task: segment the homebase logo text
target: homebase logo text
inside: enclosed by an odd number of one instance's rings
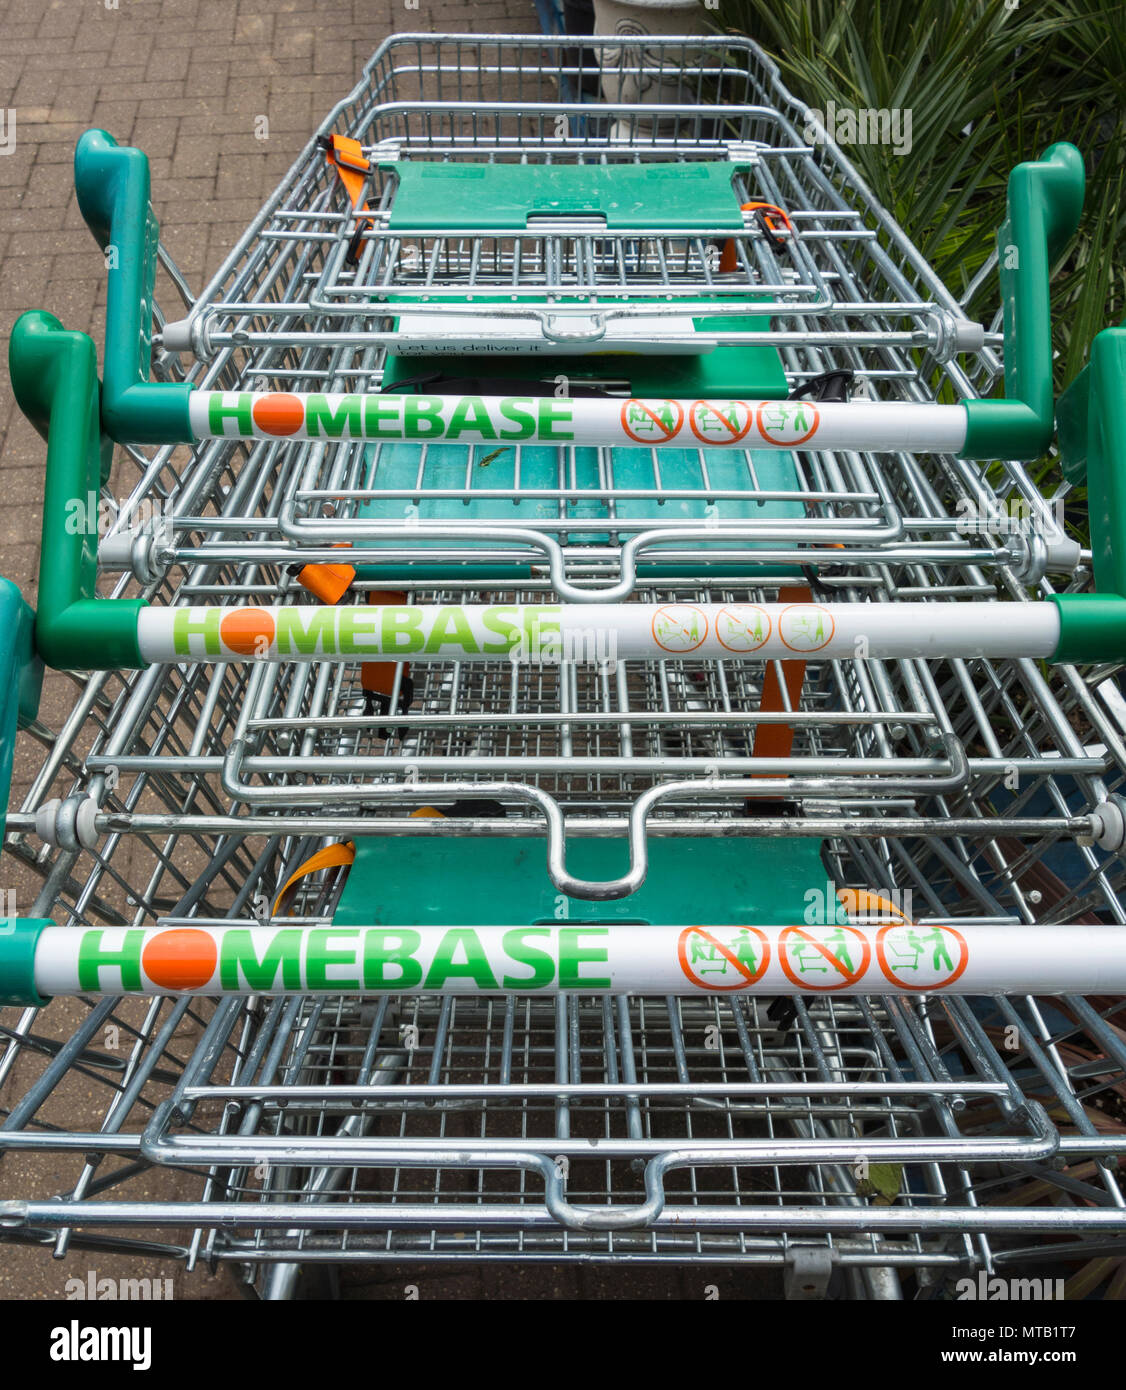
[[[433,655],[468,656],[508,655],[512,660],[553,662],[568,658],[575,645],[562,631],[558,605],[489,605],[471,613],[459,605],[440,606],[432,611],[409,605],[354,606],[318,609],[282,608],[273,613],[256,607],[230,610],[178,608],[174,612],[172,638],[176,656],[218,658],[231,651],[250,658],[295,658],[337,655],[344,657]],[[581,647],[597,646],[597,631],[592,628]]]
[[[976,1278],[965,1277],[956,1282],[956,1296],[958,1300],[1023,1301],[1062,1301],[1065,1297],[1063,1279],[1032,1278],[1028,1279],[1012,1279],[990,1276],[981,1271]]]
[[[133,1370],[148,1371],[152,1364],[151,1341],[151,1327],[83,1327],[76,1318],[66,1326],[54,1327],[51,1332],[50,1357],[53,1361],[83,1362],[118,1361],[131,1362]]]
[[[312,393],[304,397],[292,393],[198,392],[191,397],[192,426],[197,436],[251,438],[257,430],[267,437],[305,437],[313,439],[366,439],[491,442],[574,442],[574,401],[565,397],[442,397],[421,395]]]
[[[468,928],[451,928],[424,944],[422,934],[410,928],[361,928],[225,930],[218,939],[198,929],[176,928],[148,934],[142,929],[84,931],[78,950],[77,983],[82,992],[110,987],[133,993],[149,986],[174,990],[201,989],[216,980],[224,990],[305,992],[360,989],[370,991],[443,990],[453,982],[466,982],[466,992],[507,990],[538,991],[556,984],[560,990],[610,989],[608,929],[599,927],[517,927],[493,933]]]
[[[473,609],[454,604],[429,608],[394,605],[263,609],[252,607],[229,609],[175,609],[172,621],[172,647],[178,657],[220,659],[233,652],[248,659],[395,656],[398,660],[413,656],[504,656],[515,665],[557,665],[565,663],[611,665],[617,661],[618,639],[616,630],[596,626],[563,628],[561,607],[554,605],[488,605]]]
[[[174,1298],[172,1278],[157,1279],[153,1278],[119,1279],[112,1277],[99,1277],[97,1270],[89,1270],[85,1278],[73,1277],[67,1280],[64,1287],[65,1297],[69,1300],[108,1301],[170,1301]]]

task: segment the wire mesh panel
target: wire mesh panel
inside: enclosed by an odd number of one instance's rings
[[[835,398],[913,403],[985,394],[999,373],[999,334],[981,336],[826,135],[752,43],[729,39],[657,40],[639,61],[645,82],[678,96],[670,111],[561,102],[575,51],[529,39],[395,38],[369,66],[359,88],[333,112],[183,322],[166,325],[157,359],[174,375],[185,370],[174,349],[194,353],[187,377],[204,389],[274,393],[437,391],[453,357],[490,367],[483,388],[514,371],[534,394],[647,395],[723,397],[818,395],[830,375]],[[1071,572],[1077,555],[1021,465],[1008,463],[989,482],[960,458],[767,450],[770,425],[745,430],[737,400],[728,418],[702,411],[687,421],[672,452],[484,444],[320,444],[277,451],[276,440],[246,441],[255,477],[284,464],[288,495],[278,514],[285,546],[367,542],[389,563],[548,564],[557,591],[574,598],[613,581],[629,593],[635,565],[690,565],[696,578],[720,560],[794,559],[798,549],[843,544],[851,571],[869,557],[1012,566],[1017,579],[1035,582],[1049,568]],[[1028,525],[1010,528],[998,521],[997,495],[1026,509]],[[654,210],[698,224],[688,231],[644,223]],[[213,468],[226,445],[199,449],[199,473]],[[521,223],[507,238],[480,224],[508,217]],[[637,412],[637,442],[663,428]],[[606,234],[583,235],[583,220],[609,219]],[[241,536],[230,552],[253,557]],[[191,517],[190,492],[176,514]]]
[[[73,1193],[3,1207],[8,1232],[51,1233],[81,1249],[92,1226],[102,1247],[129,1249],[138,1229],[196,1228],[185,1245],[167,1242],[167,1252],[244,1263],[273,1297],[291,1290],[298,1265],[443,1258],[747,1261],[780,1266],[819,1246],[858,1290],[887,1295],[888,1270],[920,1289],[1036,1246],[1040,1259],[1070,1261],[1120,1229],[1114,1173],[1105,1160],[1121,1151],[1121,1046],[1117,1003],[1029,1000],[995,1006],[948,999],[931,1006],[860,1000],[795,1001],[789,1012],[757,1001],[386,999],[363,1007],[338,1000],[224,1001],[192,1049],[168,1043],[189,1017],[182,1002],[152,1001],[129,1058],[129,1076],[113,1075],[96,1035],[118,1012],[95,1008],[75,1030],[70,1079],[48,1064],[3,1135],[6,1148],[71,1150],[76,1179]],[[89,1133],[59,1132],[47,1119],[77,1081],[105,1095],[105,1126]],[[145,1174],[170,1164],[188,1175],[189,1197],[132,1199],[139,1161]],[[1018,1057],[1005,1052],[1004,1035],[1015,1020],[1028,1039]],[[1063,1137],[1043,1107],[1069,1115]]]
[[[554,294],[568,301],[595,295],[600,313],[683,314],[683,305],[647,302],[691,297],[718,314],[788,312],[792,326],[776,324],[773,340],[807,345],[821,331],[799,311],[821,309],[829,319],[860,318],[860,325],[839,324],[845,342],[855,327],[858,343],[935,349],[943,359],[957,346],[958,305],[875,201],[840,151],[780,82],[773,64],[749,41],[725,38],[655,39],[643,55],[630,52],[616,78],[619,95],[639,77],[669,99],[658,105],[567,104],[559,90],[583,75],[571,67],[576,51],[529,38],[402,36],[369,65],[364,83],[334,111],[201,298],[192,319],[195,344],[213,350],[233,341],[256,342],[255,332],[318,329],[285,308],[308,300],[315,310],[356,319],[386,316],[388,294],[410,301],[412,313],[480,315],[481,306],[432,301],[459,291],[489,293],[488,314],[526,317],[525,300]],[[569,189],[585,167],[597,187],[624,172],[662,189],[661,199],[646,198],[633,228],[627,208],[567,207]],[[505,200],[471,192],[530,178],[544,183],[529,219],[560,222],[545,235],[521,215],[518,237],[485,236]],[[356,172],[364,175],[352,200],[323,152],[333,135],[355,143]],[[702,225],[700,182],[728,184],[729,223],[721,228]],[[396,200],[409,187],[409,204],[435,226],[432,238],[407,225],[395,236]],[[661,227],[660,217],[681,201],[692,203],[695,238]],[[597,235],[600,216],[633,231],[657,236]],[[579,326],[592,310],[568,303],[553,306]],[[417,196],[431,184],[455,191],[454,199]],[[789,212],[788,224],[759,215],[764,205]],[[986,349],[981,368],[995,373],[997,359]],[[614,308],[623,295],[646,304]],[[697,196],[680,200],[681,185]]]

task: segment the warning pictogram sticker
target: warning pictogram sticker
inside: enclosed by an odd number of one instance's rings
[[[668,652],[688,652],[700,646],[707,637],[708,627],[707,615],[700,609],[689,605],[673,604],[658,608],[653,617],[651,626],[654,640],[659,647]]]
[[[742,400],[720,400],[714,401],[698,400],[691,407],[689,413],[689,424],[694,435],[702,442],[709,444],[728,445],[738,442],[749,432],[754,419],[753,406]]]
[[[715,619],[715,634],[720,643],[728,650],[736,652],[751,652],[763,646],[770,637],[772,626],[769,615],[764,608],[749,604],[732,604],[721,609]]]
[[[681,429],[684,418],[683,408],[677,400],[640,400],[631,398],[623,404],[620,417],[623,430],[634,441],[641,444],[663,443],[674,438]]]
[[[835,621],[829,609],[816,604],[794,604],[784,609],[778,619],[779,635],[783,643],[792,650],[800,652],[813,652],[828,645],[835,633]]]
[[[817,432],[820,422],[819,410],[812,402],[801,400],[768,401],[759,405],[757,415],[758,430],[764,440],[772,444],[784,446],[796,446],[810,439]]]
[[[968,946],[963,936],[954,928],[946,926],[921,926],[905,922],[892,924],[880,929],[876,939],[876,951],[880,969],[887,980],[898,988],[921,991],[939,990],[955,982],[965,970],[969,959]]]
[[[678,958],[685,976],[691,983],[707,990],[726,991],[744,989],[758,982],[766,972],[770,961],[770,945],[767,936],[757,928],[748,926],[707,928],[696,926],[685,928],[678,940]]]
[[[842,924],[830,926],[786,927],[780,934],[778,946],[779,962],[787,978],[800,989],[823,992],[841,989],[858,983],[866,974],[871,958],[871,947],[865,934],[856,928]]]

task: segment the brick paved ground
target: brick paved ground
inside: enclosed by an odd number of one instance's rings
[[[0,371],[0,570],[34,601],[45,446],[16,409],[6,376],[7,336],[16,317],[27,308],[43,308],[103,343],[106,276],[102,257],[78,213],[70,166],[76,139],[89,126],[104,127],[121,143],[136,143],[150,155],[154,202],[165,242],[197,292],[296,155],[325,111],[352,87],[371,52],[393,31],[528,32],[537,29],[531,0],[420,0],[416,9],[399,0],[358,0],[320,4],[296,0],[119,0],[115,9],[97,0],[0,0],[0,111],[16,111],[16,148],[0,158],[0,321],[5,369]],[[715,1284],[724,1296],[746,1296],[755,1286],[727,1271],[614,1273],[404,1266],[347,1278],[340,1293],[351,1298],[402,1298],[405,1284],[418,1284],[421,1297],[705,1297],[704,1284]],[[236,1297],[230,1272],[185,1274],[178,1263],[79,1251],[63,1262],[52,1261],[48,1245],[0,1247],[0,1298],[55,1298],[71,1276],[174,1277],[176,1298]],[[0,1198],[66,1192],[79,1167],[33,1154],[0,1159]],[[78,1089],[54,1121],[79,1130],[99,1123],[105,1091]],[[60,1001],[40,1017],[38,1030],[63,1039],[81,1007]],[[43,717],[53,721],[68,709],[73,686],[57,675],[47,679]],[[129,1184],[128,1195],[139,1200],[166,1191],[156,1173]],[[27,756],[17,766],[15,793],[26,787],[33,765]],[[269,116],[269,140],[254,139],[255,117]],[[30,878],[17,884],[21,909],[33,894]]]
[[[198,291],[332,105],[353,86],[364,63],[391,32],[529,32],[537,29],[532,0],[418,0],[417,8],[392,0],[116,0],[116,9],[99,0],[0,0],[0,111],[16,111],[15,151],[0,158],[0,322],[5,370],[0,372],[0,437],[5,505],[0,515],[0,571],[32,595],[37,564],[43,444],[16,409],[6,376],[7,336],[16,317],[27,308],[43,308],[102,343],[106,268],[75,204],[72,173],[73,146],[90,125],[107,129],[119,142],[139,144],[151,158],[154,203],[166,245]],[[254,138],[255,117],[269,117],[269,140]]]

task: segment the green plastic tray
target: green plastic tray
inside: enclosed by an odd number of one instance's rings
[[[356,855],[333,920],[336,925],[527,925],[564,922],[633,922],[661,925],[801,924],[805,919],[808,891],[826,892],[827,873],[820,857],[821,841],[807,837],[760,839],[652,838],[648,841],[649,871],[641,888],[627,899],[596,903],[562,896],[548,878],[544,838],[425,838],[391,836],[357,838]],[[567,844],[567,872],[585,879],[607,881],[628,872],[628,852],[624,841],[579,838]],[[848,921],[841,907],[839,921]]]
[[[609,232],[666,230],[691,234],[740,233],[745,225],[732,185],[734,174],[748,167],[727,163],[690,162],[626,164],[413,163],[407,161],[380,165],[381,172],[399,177],[388,229],[452,235],[473,230],[498,233],[527,229],[529,216],[602,216]]]

